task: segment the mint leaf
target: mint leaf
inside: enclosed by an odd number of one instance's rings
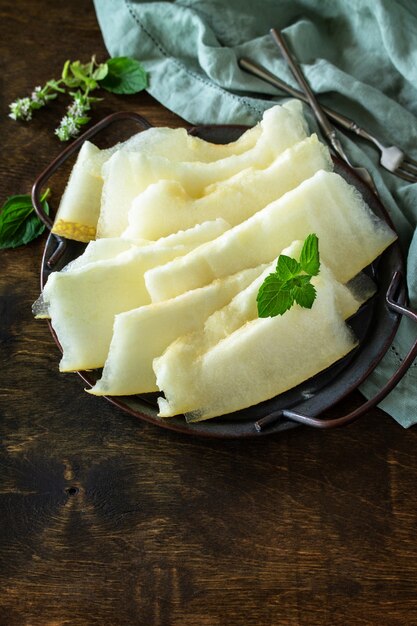
[[[133,94],[139,92],[147,87],[147,74],[143,67],[137,60],[127,57],[118,57],[107,60],[108,73],[103,79],[99,80],[99,86],[110,92],[118,94]]]
[[[278,259],[275,272],[268,275],[259,289],[257,297],[258,317],[274,317],[278,315],[282,315],[296,303],[302,307],[310,309],[313,305],[316,295],[316,289],[310,282],[312,277],[318,273],[320,264],[319,258],[318,239],[316,235],[312,234],[307,237],[303,245],[299,261],[285,255],[280,255]]]
[[[108,72],[108,67],[107,63],[102,63],[94,70],[92,74],[92,78],[97,81],[101,81],[102,80],[107,76]]]
[[[298,274],[300,270],[300,266],[298,262],[294,259],[285,255],[280,255],[277,262],[276,271],[277,274],[281,280],[285,281],[289,280]]]
[[[285,286],[276,273],[274,273],[267,276],[262,285],[258,293],[257,299],[258,317],[273,317],[284,314],[292,306],[294,301],[294,297],[290,289]]]
[[[3,206],[0,213],[0,249],[14,248],[28,243],[40,235],[44,231],[45,227],[37,215],[33,207],[30,195],[23,194],[9,197]],[[46,198],[49,193],[49,189],[43,195],[41,199],[43,208],[48,215],[49,213],[49,207]]]
[[[314,234],[310,234],[305,240],[301,251],[299,263],[303,271],[312,276],[314,276],[318,274],[320,266],[320,262],[318,246],[318,237]]]
[[[295,302],[302,307],[311,309],[313,304],[316,297],[316,290],[314,286],[310,283],[300,287],[296,285],[292,287],[292,293],[294,297]]]

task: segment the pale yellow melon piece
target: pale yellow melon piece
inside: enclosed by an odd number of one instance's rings
[[[309,233],[316,233],[319,239],[321,258],[340,282],[345,283],[358,273],[381,253],[396,237],[395,233],[366,206],[358,192],[337,174],[321,171],[303,183],[240,224],[232,228],[218,238],[183,257],[160,267],[156,267],[145,275],[145,281],[153,302],[168,299],[192,289],[202,286],[213,280],[259,264],[272,261],[282,249],[296,239],[305,239]]]
[[[128,227],[128,212],[135,197],[142,192],[151,184],[163,179],[179,181],[189,195],[196,197],[200,196],[206,187],[216,182],[229,178],[240,171],[250,167],[265,168],[283,151],[306,137],[306,125],[299,102],[293,101],[285,105],[273,107],[265,112],[261,125],[262,131],[255,145],[241,154],[233,155],[211,162],[174,162],[168,158],[136,152],[117,151],[103,167],[104,182],[101,209],[97,227],[97,237],[107,237],[118,236]]]
[[[333,284],[323,279],[317,286],[317,297],[311,309],[300,308],[297,304],[282,316],[253,319],[202,354],[196,356],[191,334],[177,340],[154,363],[158,387],[165,393],[165,398],[158,398],[161,418],[186,413],[188,421],[198,421],[249,407],[271,398],[292,388],[323,370],[347,354],[356,344],[356,340],[336,308]]]
[[[70,273],[94,264],[99,261],[115,260],[121,254],[133,249],[148,247],[152,251],[156,250],[181,249],[183,254],[200,245],[215,238],[231,227],[221,218],[202,223],[184,231],[180,231],[165,238],[161,238],[155,242],[144,241],[140,243],[118,238],[112,238],[93,241],[88,244],[83,254],[63,268],[60,273]],[[37,319],[46,319],[50,317],[49,306],[48,302],[50,290],[49,282],[55,273],[49,277],[46,287],[32,307],[32,312]],[[170,259],[176,256],[172,255]]]
[[[70,272],[56,272],[51,275],[44,291],[44,301],[47,302],[52,324],[63,350],[63,355],[60,365],[60,371],[71,371],[101,367],[106,359],[111,339],[114,315],[149,303],[149,296],[144,285],[143,274],[145,269],[184,253],[189,247],[181,246],[153,250],[149,247],[133,249],[119,255],[114,259],[100,261]]]
[[[64,267],[62,271],[66,271],[80,267],[92,262],[113,258],[118,254],[136,246],[159,245],[166,247],[180,245],[190,245],[194,247],[206,242],[214,239],[230,228],[230,224],[221,218],[202,222],[184,230],[179,230],[169,236],[159,238],[155,241],[144,239],[110,238],[100,239],[89,242],[83,254],[78,257]]]
[[[275,271],[277,258],[272,263],[268,265],[259,277],[255,278],[253,282],[239,293],[226,305],[212,314],[206,321],[203,329],[193,337],[193,345],[196,351],[205,351],[248,322],[258,318],[257,302],[256,298],[261,285],[269,274]],[[347,319],[355,313],[361,305],[373,295],[376,290],[374,282],[367,276],[361,273],[346,286],[337,281],[331,271],[321,262],[319,275],[312,279],[312,283],[317,287],[325,281],[333,286],[336,309],[343,319]],[[280,253],[289,256],[298,260],[302,246],[302,241],[296,241]]]
[[[125,237],[140,237],[154,239],[193,225],[207,219],[222,217],[232,225],[241,223],[253,214],[312,176],[318,170],[332,170],[333,166],[328,149],[320,142],[315,134],[283,152],[266,169],[249,168],[224,181],[212,185],[204,190],[202,197],[197,199],[190,197],[178,181],[170,180],[162,180],[149,186],[146,190],[134,199],[128,215],[129,225],[123,235]]]
[[[149,154],[156,154],[174,161],[191,161],[210,162],[225,158],[231,155],[240,154],[252,148],[256,143],[262,131],[261,123],[258,124],[244,132],[236,141],[225,144],[215,144],[189,134],[185,128],[174,129],[166,127],[151,128],[135,135],[115,148],[133,152],[143,152]],[[116,151],[112,147],[112,152]]]
[[[117,255],[130,249],[136,245],[141,246],[148,245],[149,242],[145,240],[134,242],[128,239],[114,238],[109,238],[90,241],[83,253],[65,266],[61,271],[71,271],[71,270],[86,266],[87,264],[97,262],[95,261],[110,259],[116,257]]]
[[[136,134],[126,141],[107,149],[101,150],[89,141],[83,143],[60,203],[52,230],[54,234],[83,242],[87,242],[95,238],[97,222],[99,216],[103,183],[101,168],[117,150],[131,151],[157,155],[173,161],[199,161],[206,162],[224,158],[232,154],[240,154],[255,144],[261,132],[261,126],[259,124],[243,134],[237,141],[224,145],[213,144],[188,134],[186,129],[152,128]]]
[[[148,305],[116,315],[109,352],[101,378],[89,392],[96,395],[124,395],[157,391],[155,375],[152,367],[153,359],[163,353],[167,346],[180,336],[200,328],[209,315],[228,301],[263,271],[264,266],[245,270],[227,278],[218,280],[207,286],[187,293],[162,303]]]
[[[129,239],[114,238],[105,239],[90,241],[83,253],[83,254],[73,260],[64,267],[60,272],[69,272],[100,260],[104,260],[116,257],[117,255],[130,249],[135,245]],[[44,292],[42,292],[39,297],[32,306],[32,312],[36,319],[50,319],[49,306],[44,297]],[[141,245],[147,245],[148,242],[143,241]]]
[[[139,152],[161,156],[173,161],[192,161],[207,162],[214,161],[245,152],[254,146],[262,131],[261,123],[244,132],[236,141],[225,144],[215,144],[191,135],[183,128],[174,129],[166,127],[156,127],[139,132],[128,139],[107,149],[100,150],[85,161],[86,167],[95,175],[101,177],[103,164],[117,151],[122,150],[128,152]]]
[[[102,179],[93,174],[85,165],[87,160],[89,160],[101,151],[93,144],[87,141],[83,144],[71,173],[67,186],[61,199],[52,230],[54,234],[86,243],[95,238],[97,221],[102,189]]]
[[[200,244],[202,240],[213,235],[213,223],[205,223],[196,227],[149,244],[145,246],[133,246],[115,257],[90,263],[65,272],[54,272],[49,278],[42,295],[43,302],[49,313],[55,331],[63,349],[63,357],[60,364],[60,371],[70,371],[104,366],[111,339],[114,315],[150,303],[150,298],[144,283],[144,271],[186,253]],[[216,220],[214,226],[217,233],[228,226],[223,220]]]

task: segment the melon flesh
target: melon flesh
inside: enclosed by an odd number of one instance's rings
[[[134,246],[112,258],[97,261],[62,272],[55,272],[50,275],[41,297],[43,308],[47,310],[63,351],[63,355],[60,365],[60,371],[72,371],[82,369],[89,369],[103,366],[106,359],[111,339],[114,315],[150,303],[150,298],[144,283],[144,272],[150,268],[184,254],[200,244],[202,240],[213,235],[212,223],[210,222],[143,246]],[[217,220],[214,225],[217,233],[227,226],[223,220]],[[35,305],[41,309],[40,317],[46,317],[38,301]]]
[[[258,315],[256,298],[261,285],[269,274],[276,270],[277,258],[272,263],[267,265],[264,271],[249,285],[239,293],[226,305],[215,312],[209,317],[200,333],[193,336],[193,345],[196,351],[204,351],[211,347],[248,322],[256,319]],[[319,275],[313,278],[312,282],[317,288],[325,281],[331,285],[333,289],[336,309],[343,319],[347,319],[355,313],[361,305],[375,293],[375,284],[369,277],[361,273],[346,286],[337,281],[331,271],[321,262]],[[279,253],[298,259],[302,248],[302,241],[296,241]]]
[[[213,240],[230,228],[230,224],[221,218],[202,222],[184,230],[179,230],[165,237],[158,238],[155,242],[147,239],[131,238],[133,239],[115,237],[111,238],[100,239],[89,242],[83,254],[78,257],[69,263],[62,271],[84,266],[89,263],[114,257],[118,254],[136,246],[144,247],[151,244],[164,246],[187,245],[197,246],[208,241]]]
[[[332,170],[333,166],[328,149],[319,142],[315,134],[283,152],[266,169],[249,168],[224,181],[212,185],[204,190],[202,197],[196,199],[190,196],[179,182],[174,180],[162,180],[149,186],[146,190],[134,199],[128,215],[129,225],[123,236],[132,238],[139,237],[155,239],[183,228],[187,228],[206,219],[225,218],[232,226],[240,223],[308,178],[319,170]]]
[[[266,111],[261,123],[262,131],[255,146],[240,154],[234,155],[212,162],[174,162],[168,158],[136,152],[117,151],[103,167],[104,183],[101,209],[97,227],[97,237],[111,237],[121,235],[128,225],[128,213],[135,197],[141,193],[151,184],[157,182],[161,179],[177,180],[190,196],[199,197],[207,186],[219,181],[224,180],[249,167],[264,168],[271,164],[275,157],[289,147],[305,138],[307,133],[300,103],[296,101],[280,106],[276,106]]]
[[[233,276],[218,280],[207,286],[187,293],[162,303],[148,305],[116,315],[110,348],[101,378],[89,392],[96,395],[124,395],[157,391],[156,380],[152,365],[154,358],[162,354],[169,344],[180,336],[200,328],[209,315],[221,307],[263,271],[264,265],[257,268],[244,270]]]
[[[340,282],[346,283],[377,257],[396,237],[395,233],[366,206],[358,192],[337,174],[321,171],[242,223],[232,228],[215,240],[204,245],[181,258],[147,272],[145,281],[153,302],[168,299],[192,289],[202,286],[213,280],[262,263],[272,262],[277,253],[296,239],[304,240],[311,232],[319,237],[321,258]]]
[[[54,234],[83,242],[87,242],[95,238],[98,218],[100,211],[103,182],[102,167],[117,150],[159,155],[173,161],[199,161],[206,162],[225,158],[233,154],[240,154],[254,146],[261,133],[261,125],[259,124],[244,133],[237,141],[226,144],[213,144],[188,134],[185,129],[153,128],[137,133],[126,141],[107,149],[101,150],[89,141],[85,141],[80,150],[59,206],[52,230]]]
[[[333,284],[323,276],[316,284],[317,296],[312,308],[305,309],[295,305],[282,316],[255,319],[248,322],[203,353],[197,355],[192,334],[179,339],[169,346],[163,355],[153,361],[158,386],[166,396],[158,399],[161,418],[185,413],[188,421],[200,421],[248,407],[269,399],[294,387],[323,370],[344,356],[356,346],[356,340],[337,309]]]
[[[91,171],[86,163],[98,155],[101,151],[93,144],[87,141],[82,146],[62,197],[51,233],[61,236],[83,242],[87,242],[95,238],[98,215],[101,200],[102,184],[102,179]]]
[[[157,246],[164,248],[185,246],[187,251],[215,238],[231,227],[228,223],[220,219],[204,222],[184,231],[180,231],[169,236],[153,242],[145,240],[130,240],[118,238],[101,239],[89,242],[84,252],[61,270],[61,272],[68,272],[82,268],[99,261],[113,259],[121,253],[138,247],[142,248],[151,244],[154,250]],[[45,295],[49,292],[44,290],[32,307],[32,312],[37,319],[46,319],[50,317],[48,304],[45,300]]]

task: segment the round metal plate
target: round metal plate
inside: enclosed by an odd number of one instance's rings
[[[187,434],[221,438],[241,438],[276,433],[292,427],[296,424],[284,419],[267,430],[259,432],[254,427],[255,421],[281,409],[290,408],[312,417],[318,416],[354,390],[373,370],[391,344],[399,323],[400,316],[388,310],[385,304],[385,295],[394,272],[399,270],[404,276],[404,265],[399,245],[397,241],[366,270],[377,283],[377,294],[348,321],[359,338],[359,347],[340,361],[297,387],[270,400],[244,410],[203,422],[188,424],[182,416],[166,419],[157,418],[156,394],[105,398],[124,411],[161,427]],[[392,225],[390,218],[379,200],[363,181],[343,162],[334,158],[335,170],[348,182],[356,187],[374,213]],[[228,143],[237,139],[247,128],[242,126],[202,126],[193,128],[189,132],[214,143]],[[85,245],[68,240],[65,252],[53,271],[59,270],[83,252]],[[51,234],[46,243],[43,257],[41,283],[45,283],[50,272],[47,263],[56,248],[56,238]],[[78,372],[84,382],[92,386],[100,376],[100,371]],[[406,291],[403,283],[397,300],[401,304],[406,302]],[[55,341],[59,345],[55,334],[50,326]]]

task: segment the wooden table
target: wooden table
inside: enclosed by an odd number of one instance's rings
[[[39,294],[39,271],[45,236],[23,248],[1,252],[0,299],[1,315],[0,340],[2,373],[0,387],[1,442],[0,626],[123,625],[157,626],[408,625],[417,624],[416,459],[417,429],[404,430],[379,409],[348,428],[325,433],[301,427],[273,437],[246,441],[216,441],[182,436],[142,422],[85,393],[78,376],[58,374],[59,354],[45,323],[33,320],[30,306]],[[52,133],[65,109],[63,102],[39,113],[31,124],[17,124],[6,118],[8,103],[55,75],[67,58],[86,60],[95,52],[100,60],[107,57],[91,3],[81,1],[2,0],[0,10],[2,74],[2,152],[1,201],[11,194],[28,192],[39,171],[63,148]],[[107,95],[94,111],[95,121],[114,110],[137,110],[157,125],[186,125],[146,94],[122,97]],[[344,410],[355,407],[361,399],[357,392],[342,404]]]

